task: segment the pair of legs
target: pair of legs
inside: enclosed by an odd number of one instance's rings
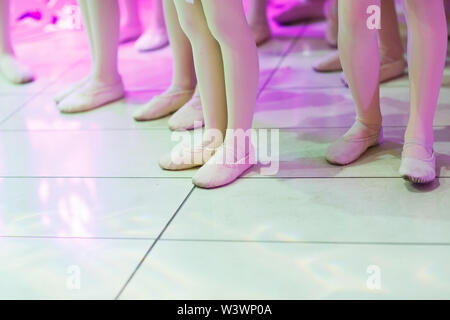
[[[435,177],[435,163],[433,127],[434,116],[441,85],[447,50],[447,30],[444,6],[442,0],[423,1],[419,0],[403,0],[408,27],[408,53],[411,108],[409,121],[405,136],[405,143],[400,171],[401,175],[414,182],[423,183],[432,181]],[[382,119],[380,108],[379,88],[380,60],[378,40],[378,31],[366,28],[366,21],[368,17],[366,11],[368,6],[374,4],[383,5],[384,1],[362,0],[357,1],[347,0],[339,0],[339,47],[342,65],[355,101],[357,114],[357,122],[344,137],[329,147],[327,157],[330,162],[341,164],[347,164],[359,158],[367,148],[380,142]]]
[[[85,26],[88,36],[92,60],[91,74],[85,79],[66,90],[55,98],[60,111],[68,113],[80,112],[90,110],[120,99],[124,96],[124,90],[121,78],[119,74],[117,61],[119,37],[119,8],[117,0],[78,0],[82,12]]]
[[[33,81],[33,74],[31,70],[19,62],[16,59],[10,36],[10,0],[0,0],[0,74],[7,80],[12,83],[19,84],[27,83]]]
[[[163,0],[153,0],[153,25],[142,34],[142,26],[139,14],[139,5],[138,0],[122,0],[122,12],[123,22],[121,27],[120,40],[120,44],[138,39],[135,44],[136,49],[140,51],[150,51],[159,49],[168,45],[168,37],[167,33],[163,7]]]
[[[381,28],[379,31],[379,43],[381,58],[380,83],[388,81],[403,75],[406,67],[406,63],[403,56],[404,52],[400,35],[394,0],[383,0],[381,3]],[[318,61],[313,67],[317,72],[328,72],[341,71],[342,67],[339,56],[339,52],[336,51]],[[338,0],[329,0],[330,12],[333,16],[328,18],[329,20],[338,23]],[[347,82],[344,74],[342,74],[342,80],[347,86]],[[339,29],[336,24],[336,31]]]
[[[173,73],[171,85],[164,93],[155,97],[148,103],[139,108],[134,114],[135,121],[148,121],[164,117],[172,113],[174,113],[169,120],[169,126],[172,130],[179,131],[192,129],[203,126],[204,118],[199,93],[195,89],[197,84],[191,43],[182,29],[175,6],[174,0],[164,0],[164,6],[165,18],[167,25],[167,29],[173,57]]]
[[[257,93],[259,71],[257,49],[250,29],[246,20],[241,0],[214,1],[206,0],[196,0],[192,3],[182,0],[175,0],[176,7],[182,28],[190,41],[194,58],[195,67],[205,118],[205,129],[202,142],[198,145],[187,147],[176,147],[172,153],[162,158],[159,164],[165,169],[174,170],[185,169],[197,166],[202,166],[193,179],[194,183],[200,187],[211,188],[221,186],[232,182],[251,166],[250,158],[253,151],[247,138],[236,144],[234,138],[237,131],[247,135],[252,127],[253,116]],[[214,150],[206,157],[202,157],[200,162],[189,161],[180,163],[176,161],[179,156],[189,158],[200,151],[202,155],[204,150]]]

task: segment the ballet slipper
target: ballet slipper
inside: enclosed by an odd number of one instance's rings
[[[100,107],[120,99],[124,97],[124,88],[121,79],[113,85],[106,84],[99,81],[95,81],[91,80],[84,84],[82,87],[75,91],[57,105],[57,108],[63,113],[75,113],[87,111]]]
[[[142,106],[135,111],[133,116],[136,121],[147,121],[161,118],[173,113],[179,109],[189,101],[193,97],[194,90],[180,90],[172,91],[170,90],[160,95],[156,96],[148,103]]]
[[[304,0],[291,5],[290,5],[284,10],[280,13],[275,16],[274,20],[281,25],[286,25],[313,19],[321,19],[325,17],[323,7],[324,4],[323,1],[318,1]]]
[[[335,51],[324,57],[319,60],[313,64],[313,69],[317,72],[335,72],[340,71],[343,69],[342,68],[338,51]]]
[[[170,171],[177,171],[190,169],[204,165],[214,154],[217,148],[220,146],[221,142],[216,143],[211,141],[205,142],[205,141],[200,144],[196,145],[195,143],[189,142],[183,142],[174,147],[171,152],[161,157],[159,161],[159,165],[162,169]]]
[[[252,32],[257,46],[259,46],[270,40],[271,36],[271,32],[269,24],[267,22],[265,23],[261,23],[253,25],[250,26]]]
[[[139,37],[135,44],[135,48],[139,51],[143,52],[161,49],[169,44],[169,40],[166,28],[155,31],[156,30],[149,30]]]
[[[210,189],[228,185],[236,180],[255,164],[255,154],[254,147],[250,144],[250,150],[239,156],[236,155],[233,144],[224,143],[221,147],[217,149],[213,157],[200,168],[193,178],[193,183],[200,188]]]
[[[343,165],[350,164],[358,159],[371,147],[381,144],[383,141],[383,131],[381,126],[378,128],[366,126],[361,121],[357,120],[350,130],[342,137],[329,146],[326,153],[326,160],[332,164]]]
[[[89,77],[86,77],[86,78],[74,84],[73,84],[68,88],[56,95],[54,98],[55,103],[58,104],[74,92],[83,86],[89,81]]]
[[[119,43],[123,44],[129,42],[133,41],[137,39],[141,36],[142,32],[142,28],[141,25],[126,25],[121,27]]]
[[[198,128],[203,127],[204,123],[204,119],[203,110],[200,97],[199,95],[195,94],[190,101],[174,113],[170,118],[168,122],[169,128],[174,131],[181,131],[190,130]]]
[[[421,142],[414,139],[410,139],[405,142],[403,149],[401,164],[399,171],[400,174],[404,179],[416,184],[424,184],[432,182],[436,177],[436,155],[432,148],[431,149]],[[422,155],[424,150],[428,156],[422,158],[410,150],[413,149],[420,149]]]
[[[394,60],[389,58],[385,58],[387,59],[382,63],[380,67],[380,71],[379,75],[380,83],[384,83],[397,78],[402,77],[405,73],[405,69],[407,65],[403,58],[399,60]],[[344,85],[348,87],[348,83],[343,72],[341,75],[341,80],[344,84]]]
[[[26,66],[19,62],[13,55],[7,54],[0,54],[0,74],[2,74],[5,79],[14,84],[23,84],[31,82],[35,79],[32,71]]]

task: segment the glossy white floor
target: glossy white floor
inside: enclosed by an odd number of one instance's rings
[[[352,165],[344,168],[328,165],[323,157],[328,143],[339,136],[352,122],[354,115],[350,92],[340,83],[339,74],[315,74],[311,68],[311,62],[331,51],[321,39],[323,23],[309,25],[275,29],[275,39],[261,48],[261,86],[255,122],[257,128],[280,128],[280,172],[275,176],[261,177],[257,167],[239,181],[225,188],[207,191],[193,187],[190,178],[194,172],[169,173],[159,170],[156,159],[172,145],[166,119],[148,123],[134,123],[131,117],[133,110],[166,87],[170,79],[170,49],[147,54],[137,54],[131,45],[122,46],[120,53],[120,65],[127,89],[126,99],[95,111],[78,115],[60,115],[51,100],[55,92],[84,75],[90,66],[85,37],[82,32],[64,32],[23,39],[17,45],[18,54],[35,69],[38,81],[21,87],[0,83],[0,299],[59,299],[93,298],[108,299],[169,299],[264,298],[271,299],[326,298],[450,298],[450,104],[450,69],[446,70],[436,121],[436,135],[440,178],[431,186],[420,188],[413,187],[398,177],[402,137],[408,114],[408,96],[407,77],[383,86],[382,95],[386,142]]]

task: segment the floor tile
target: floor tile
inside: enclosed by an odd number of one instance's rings
[[[24,95],[4,95],[4,94],[0,96],[0,128],[1,126],[2,121],[3,122],[16,111],[22,107],[30,100],[31,100],[32,96]]]
[[[356,115],[354,102],[349,89],[345,88],[313,89],[297,88],[295,89],[284,89],[280,90],[266,89],[259,98],[256,110],[254,126],[258,128],[286,128],[309,127],[349,127],[353,124]],[[410,88],[401,88],[383,87],[380,92],[384,126],[407,126],[410,108]],[[444,87],[441,91],[435,121],[435,126],[450,126],[450,89]]]
[[[114,299],[151,244],[151,240],[104,240],[60,239],[9,238],[0,238],[0,257],[2,262],[0,266],[0,299]]]
[[[56,107],[53,95],[48,93],[39,95],[26,104],[27,105],[0,126],[0,130],[26,130],[30,131],[41,130],[101,130],[134,129],[150,129],[154,128],[167,129],[169,117],[147,122],[136,122],[133,118],[133,112],[140,106],[145,104],[160,92],[153,91],[141,92],[129,92],[124,99],[92,111],[78,114],[61,114]]]
[[[171,172],[163,171],[158,165],[158,161],[161,156],[170,151],[175,142],[171,142],[171,135],[169,130],[155,130],[142,131],[128,130],[102,131],[0,131],[0,176],[26,177],[30,176],[49,177],[192,177],[195,171]]]
[[[448,214],[450,203],[450,179],[442,179],[434,186],[426,188],[414,188],[400,178],[394,179],[369,179],[363,178],[331,179],[269,179],[262,181],[255,179],[245,179],[229,187],[218,190],[209,190],[195,189],[164,234],[163,239],[247,241],[328,242],[377,243],[446,243],[450,244],[450,218]]]
[[[399,177],[398,171],[400,164],[404,132],[405,127],[389,127],[384,129],[384,143],[380,146],[369,149],[359,160],[347,166],[338,166],[329,164],[325,158],[326,150],[330,144],[346,132],[347,128],[307,128],[276,131],[258,130],[258,137],[254,139],[254,145],[262,144],[257,149],[257,156],[260,164],[254,167],[247,173],[246,177],[334,177],[338,178],[347,177]],[[450,127],[435,127],[435,149],[437,153],[437,172],[442,177],[450,177],[450,143],[449,139],[450,133]],[[274,139],[274,143],[270,142],[268,148],[265,138],[267,132],[268,140]],[[265,159],[272,160],[270,166]],[[280,136],[277,140],[277,131]]]
[[[9,179],[0,179],[0,236],[65,237],[100,238],[157,238],[160,233],[193,187],[190,179],[80,179],[76,178],[68,179],[61,178],[51,179]]]
[[[447,246],[398,246],[368,245],[317,245],[295,244],[252,243],[182,242],[159,242],[147,258],[122,295],[121,299],[321,299],[448,299],[450,295],[450,277],[447,271],[450,257]]]
[[[22,85],[15,85],[7,83],[5,79],[0,78],[0,94],[16,94],[20,95],[37,93],[42,91],[57,81],[61,75],[70,70],[82,58],[87,55],[87,47],[85,38],[85,34],[79,31],[60,33],[54,36],[45,36],[28,41],[22,42],[15,45],[16,54],[19,60],[30,67],[33,71],[35,75],[35,81],[31,83]]]

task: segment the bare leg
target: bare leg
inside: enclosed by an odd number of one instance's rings
[[[19,84],[27,83],[33,80],[33,73],[29,68],[17,61],[10,38],[10,11],[9,0],[0,0],[0,73],[5,78],[12,83]]]

